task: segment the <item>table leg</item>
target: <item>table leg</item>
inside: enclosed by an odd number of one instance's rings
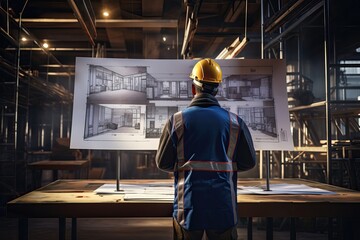
[[[21,240],[28,240],[28,218],[19,218],[18,221],[18,239]]]
[[[42,172],[43,171],[34,169],[31,173],[32,173],[32,181],[33,179],[32,185],[33,183],[32,189],[36,189],[42,186],[41,185]]]
[[[290,240],[296,240],[296,218],[292,217],[290,219]]]
[[[332,240],[333,238],[333,218],[328,218],[328,240]]]
[[[273,218],[269,217],[267,217],[266,220],[266,239],[269,240],[273,240]]]
[[[73,240],[77,240],[77,218],[72,218],[72,224],[71,235],[71,239]]]
[[[252,217],[248,217],[247,230],[247,238],[248,240],[252,240],[253,238],[252,233],[253,235],[253,224]]]
[[[341,219],[341,235],[342,239],[360,239],[360,231],[358,226],[360,226],[360,219],[354,218],[347,218],[345,217]]]
[[[59,220],[59,240],[65,240],[66,236],[66,218],[60,217]]]
[[[77,179],[81,179],[81,174],[82,176],[81,172],[82,174],[82,169],[78,169],[74,171],[75,177]]]
[[[53,181],[59,180],[58,179],[58,170],[54,170],[52,171],[53,175]]]

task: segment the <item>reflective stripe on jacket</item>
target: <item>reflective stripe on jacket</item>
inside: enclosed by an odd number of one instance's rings
[[[252,143],[251,137],[246,126],[240,118],[234,114],[227,111],[219,106],[215,98],[207,94],[195,97],[191,105],[184,110],[173,115],[166,124],[161,137],[158,151],[156,157],[156,163],[161,170],[174,171],[175,179],[175,195],[173,216],[186,230],[212,229],[224,230],[237,224],[237,198],[236,191],[237,171],[251,169],[255,164],[255,154]],[[201,104],[196,102],[201,96]]]

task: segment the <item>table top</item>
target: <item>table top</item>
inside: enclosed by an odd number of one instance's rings
[[[13,217],[125,217],[170,217],[172,214],[172,201],[148,201],[144,200],[132,201],[125,201],[122,194],[97,194],[93,191],[104,184],[115,184],[115,180],[102,180],[59,180],[15,199],[7,204],[8,216]],[[324,195],[238,195],[238,212],[240,217],[336,217],[358,217],[355,213],[360,211],[360,192],[325,184],[306,180],[296,179],[271,179],[271,184],[287,183],[288,184],[306,184],[307,186],[319,188],[334,192],[337,194]],[[164,183],[171,183],[173,180],[153,179],[151,180],[121,180],[121,183],[133,184]],[[238,181],[238,185],[245,186],[257,186],[265,183],[265,180],[259,179],[242,179]]]
[[[32,169],[49,170],[73,170],[81,168],[86,167],[90,164],[88,160],[43,160],[41,161],[33,162],[28,164],[28,167]]]

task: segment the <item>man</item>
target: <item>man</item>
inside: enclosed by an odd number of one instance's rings
[[[195,65],[190,76],[193,80],[192,93],[195,95],[188,108],[171,116],[164,127],[156,157],[156,165],[163,171],[174,172],[175,182],[175,194],[173,214],[174,234],[174,239],[185,240],[201,239],[205,231],[208,239],[237,239],[236,225],[237,221],[237,171],[248,170],[255,166],[256,158],[251,136],[244,122],[236,115],[221,108],[216,98],[218,87],[222,80],[222,72],[219,65],[213,59],[203,59]]]

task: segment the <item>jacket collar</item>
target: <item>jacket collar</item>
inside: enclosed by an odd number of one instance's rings
[[[207,93],[199,93],[201,94],[196,94],[192,100],[189,106],[189,107],[194,106],[205,107],[216,106],[220,106],[217,99],[212,95]]]

